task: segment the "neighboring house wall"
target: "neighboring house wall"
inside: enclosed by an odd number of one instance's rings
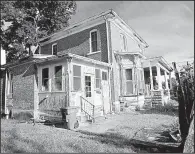
[[[0,69],[0,95],[1,109],[2,112],[0,113],[3,113],[5,108],[5,102],[4,104],[5,99],[4,95],[5,97],[5,71],[1,71]]]
[[[10,68],[10,69],[13,74],[13,108],[16,109],[29,110],[33,110],[34,106],[34,76],[33,74],[28,76],[23,77],[24,72],[28,69],[27,68],[33,63],[24,63],[26,64],[21,64],[17,66]]]
[[[71,35],[53,42],[48,44],[42,45],[41,48],[41,54],[52,54],[52,44],[57,43],[58,52],[69,53],[77,54],[83,56],[97,60],[105,62],[108,62],[107,42],[106,26],[105,22],[101,24],[88,29],[82,31]],[[99,32],[98,39],[98,49],[102,50],[101,51],[101,52],[93,54],[89,54],[90,52],[90,31],[95,29]]]

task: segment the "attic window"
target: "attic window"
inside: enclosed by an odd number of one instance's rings
[[[127,51],[127,42],[126,38],[124,34],[119,35],[121,36],[121,46],[123,51]]]
[[[57,43],[56,43],[52,45],[52,55],[57,55]]]

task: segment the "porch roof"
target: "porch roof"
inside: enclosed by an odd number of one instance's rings
[[[173,71],[173,69],[168,63],[162,56],[158,56],[160,57],[153,57],[145,59],[145,61],[156,61],[164,67],[169,71]]]
[[[105,66],[107,67],[111,67],[111,65],[107,63],[92,59],[82,56],[76,55],[77,54],[68,53],[66,54],[62,54],[55,56],[48,57],[46,58],[42,58],[36,59],[35,63],[36,61],[37,65],[38,63],[42,63],[50,61],[55,61],[61,59],[68,58],[66,59],[70,58],[73,58],[88,62],[93,63],[99,65]]]

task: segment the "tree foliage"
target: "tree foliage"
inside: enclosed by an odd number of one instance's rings
[[[27,0],[24,1],[20,0],[15,1],[1,1],[1,24],[4,24],[4,22],[11,22],[11,26],[6,29],[1,28],[1,41],[2,47],[6,52],[8,61],[16,60],[16,59],[27,56],[27,55],[32,54],[31,47],[34,46],[38,46],[40,38],[51,34],[63,28],[68,26],[68,22],[72,15],[74,15],[76,10],[76,1],[69,1],[47,0],[41,0],[37,1]]]
[[[174,63],[175,73],[178,82],[178,86],[177,93],[179,105],[179,119],[180,129],[182,140],[182,146],[184,146],[185,141],[188,134],[190,125],[192,120],[194,116],[194,73],[194,69],[193,65],[188,65],[190,64],[185,65],[180,72],[180,76],[176,68],[176,66]]]

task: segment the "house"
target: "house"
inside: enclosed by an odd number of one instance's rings
[[[34,55],[18,61],[17,62],[4,65],[5,70],[6,82],[4,92],[4,101],[1,100],[4,105],[3,112],[6,112],[6,105],[12,102],[14,110],[33,110],[35,118],[39,117],[41,113],[58,116],[60,115],[60,108],[71,106],[78,106],[77,117],[85,116],[94,117],[104,115],[115,111],[117,104],[124,102],[127,106],[132,105],[138,105],[143,106],[149,104],[149,106],[159,105],[163,105],[164,92],[168,96],[169,90],[167,74],[171,73],[172,69],[162,57],[158,57],[151,59],[147,59],[144,55],[145,50],[149,45],[143,40],[139,34],[125,23],[113,10],[110,10],[89,18],[53,34],[40,40],[40,44],[39,48]],[[160,76],[165,75],[165,89],[161,86],[162,82]],[[156,79],[152,80],[153,76],[157,76],[158,86],[155,90]]]

